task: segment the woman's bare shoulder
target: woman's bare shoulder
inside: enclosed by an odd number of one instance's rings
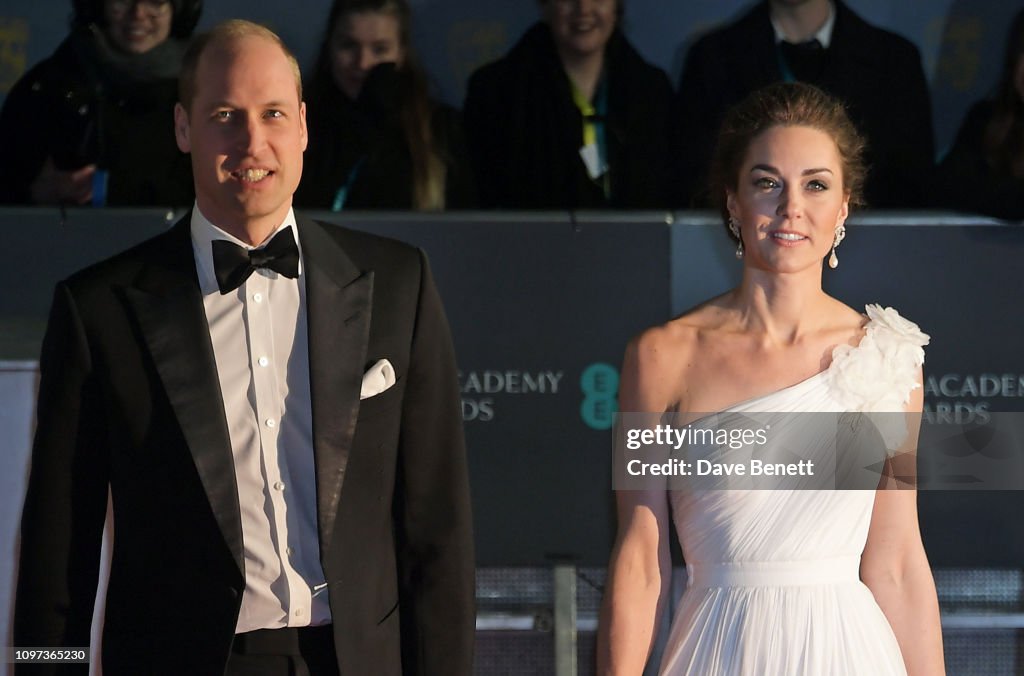
[[[715,298],[663,324],[648,328],[630,341],[627,347],[623,365],[623,405],[635,404],[643,407],[634,410],[673,410],[678,408],[680,399],[684,397],[688,371],[697,357],[708,333],[716,330],[724,320],[722,308]]]
[[[714,299],[689,310],[666,323],[648,328],[630,341],[627,354],[632,352],[637,361],[637,366],[655,369],[660,369],[685,362],[691,357],[705,335],[718,329],[725,321],[726,310]]]

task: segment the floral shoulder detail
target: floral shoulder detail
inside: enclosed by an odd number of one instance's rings
[[[895,309],[872,304],[865,307],[868,318],[865,335],[857,346],[841,345],[834,348],[832,364],[828,371],[830,389],[849,411],[862,412],[901,412],[909,399],[910,393],[921,386],[918,380],[919,370],[924,361],[924,346],[929,343],[929,336],[920,331],[917,325],[900,316]]]

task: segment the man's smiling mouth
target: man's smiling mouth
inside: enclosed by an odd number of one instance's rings
[[[232,177],[245,182],[259,182],[268,176],[273,174],[273,171],[268,169],[252,168],[247,169],[243,169],[230,172]]]

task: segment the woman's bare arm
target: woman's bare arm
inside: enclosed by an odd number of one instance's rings
[[[892,627],[900,647],[909,676],[931,676],[945,674],[939,611],[935,586],[922,542],[918,522],[916,488],[902,480],[896,480],[876,492],[868,538],[861,564],[861,579],[868,586]],[[916,476],[916,451],[920,413],[923,402],[923,390],[919,387],[912,394],[907,409],[911,427],[908,439],[901,450],[890,462],[891,474],[895,477]]]
[[[669,546],[670,513],[664,484],[645,486],[640,490],[616,491],[618,531],[609,566],[609,573],[602,608],[598,639],[598,673],[603,675],[620,674],[634,675],[642,673],[657,634],[657,621],[663,612],[671,578],[671,560]],[[623,364],[619,407],[621,412],[659,414],[674,406],[677,393],[679,352],[682,346],[663,329],[656,328],[646,332],[628,346]]]

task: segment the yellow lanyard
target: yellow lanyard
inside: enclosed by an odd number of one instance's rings
[[[597,112],[594,106],[574,84],[570,82],[571,90],[573,101],[583,117],[582,133],[582,141],[583,145],[597,144],[597,134],[596,125],[593,120]]]
[[[611,192],[610,187],[609,173],[607,169],[606,146],[604,135],[604,117],[607,107],[607,92],[603,77],[598,85],[595,97],[597,101],[596,107],[570,80],[570,86],[573,102],[580,112],[583,119],[582,128],[582,142],[584,147],[593,146],[597,151],[601,163],[605,168],[604,174],[594,180],[601,186],[606,199],[610,199]]]

